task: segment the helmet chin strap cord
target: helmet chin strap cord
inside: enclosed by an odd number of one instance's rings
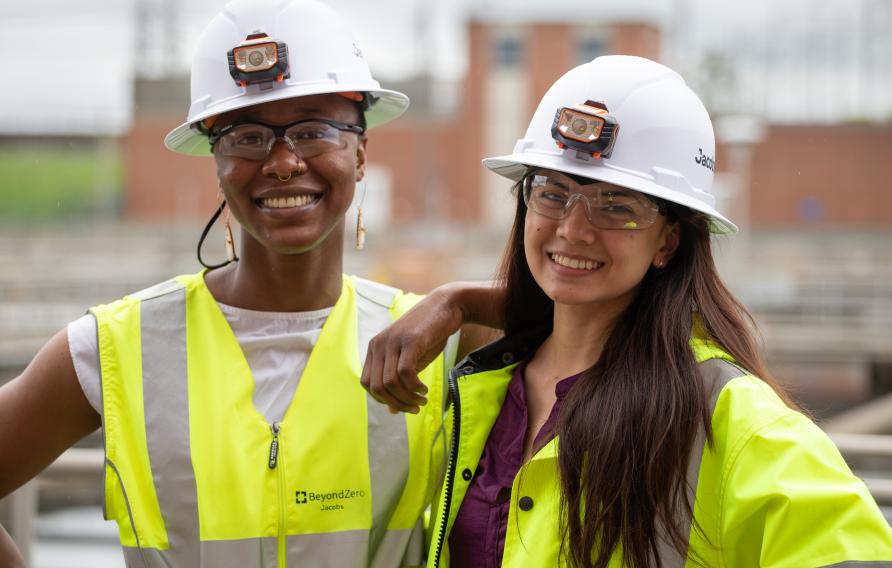
[[[208,223],[206,225],[200,237],[197,247],[197,257],[200,264],[209,270],[220,268],[226,266],[238,258],[231,258],[221,263],[210,265],[205,262],[202,258],[202,247],[205,240],[212,227],[224,210],[226,206],[226,201],[224,200],[212,216]]]

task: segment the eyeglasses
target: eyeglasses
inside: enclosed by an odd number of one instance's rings
[[[270,153],[277,139],[281,138],[285,140],[291,151],[301,158],[310,158],[331,151],[345,148],[347,144],[345,132],[363,134],[365,129],[360,126],[327,119],[314,119],[301,120],[285,125],[277,126],[252,122],[239,122],[228,125],[209,136],[212,151],[227,156],[256,160],[264,160]]]
[[[576,176],[569,176],[548,170],[532,170],[525,175],[522,181],[523,198],[528,208],[545,217],[553,219],[562,219],[568,216],[577,199],[584,204],[587,218],[592,225],[601,229],[644,229],[653,225],[659,215],[666,215],[667,209],[640,192]]]

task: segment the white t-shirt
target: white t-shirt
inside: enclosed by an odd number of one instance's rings
[[[305,368],[311,351],[332,308],[306,312],[267,312],[242,309],[218,303],[244,354],[254,379],[253,404],[269,423],[281,421],[296,391],[299,379]],[[101,416],[101,381],[95,317],[88,314],[68,324],[67,328],[70,351],[78,379],[89,403]]]

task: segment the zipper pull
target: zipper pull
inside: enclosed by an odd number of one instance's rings
[[[278,450],[278,435],[279,437],[280,426],[278,422],[274,422],[271,426],[273,437],[271,442],[268,463],[269,469],[275,469],[277,464]]]

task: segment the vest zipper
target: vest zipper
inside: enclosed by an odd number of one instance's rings
[[[268,465],[269,469],[276,469],[278,454],[278,439],[280,428],[279,422],[275,422],[271,425],[271,429],[273,436],[270,447]]]
[[[453,418],[452,435],[444,485],[444,500],[443,511],[437,535],[437,543],[435,551],[433,566],[438,568],[445,536],[451,504],[452,494],[457,460],[460,425],[460,400],[456,377],[454,372],[450,372],[448,382],[449,391],[453,408]]]
[[[277,467],[279,459],[279,438],[281,427],[280,423],[275,422],[271,425],[272,437],[268,460],[268,468],[276,470],[279,512],[278,531],[277,541],[278,545],[277,562],[279,568],[286,568],[287,563],[286,554],[287,549],[286,545],[285,524],[286,526],[285,515],[286,511],[284,473],[283,468]]]

